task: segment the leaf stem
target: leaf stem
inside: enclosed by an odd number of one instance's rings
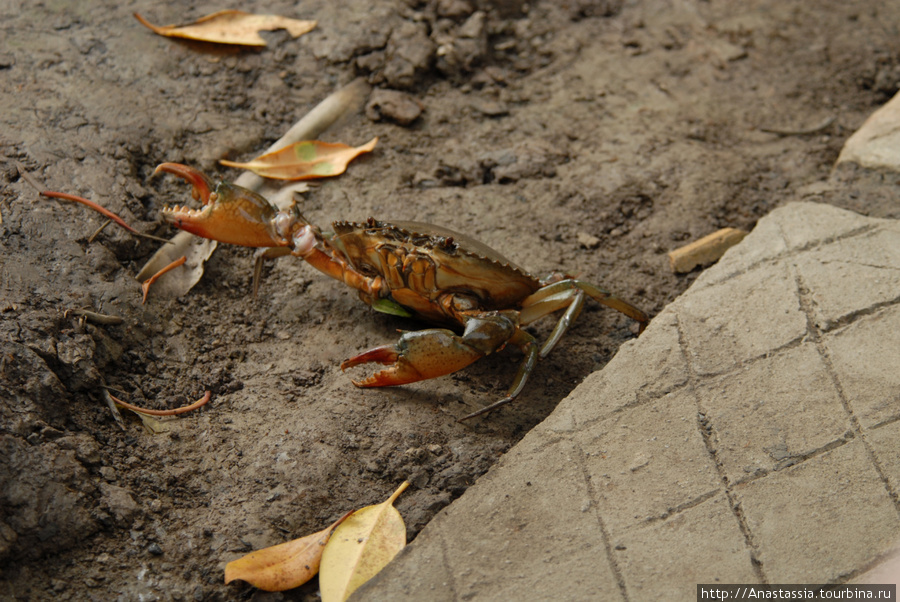
[[[386,502],[387,505],[393,505],[394,501],[408,488],[410,484],[408,481],[404,481],[394,492],[388,499]]]
[[[79,196],[67,193],[51,191],[40,191],[41,196],[71,201],[83,204],[96,211],[102,214],[130,232],[134,234],[139,234],[139,232],[126,223],[124,220],[114,213],[94,202]]]

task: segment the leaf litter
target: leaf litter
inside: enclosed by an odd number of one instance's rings
[[[225,584],[241,579],[264,591],[282,591],[299,587],[319,573],[319,584],[323,602],[342,601],[347,599],[355,590],[385,567],[406,544],[406,528],[402,517],[392,504],[410,484],[404,481],[385,502],[349,512],[325,529],[298,539],[258,550],[228,563],[225,569]]]
[[[134,12],[134,17],[142,24],[160,36],[221,44],[262,47],[267,45],[264,39],[259,35],[259,31],[287,30],[292,37],[296,38],[315,29],[317,21],[301,20],[266,14],[253,14],[237,10],[222,10],[199,19],[191,24],[158,26],[152,24],[139,14]]]
[[[263,177],[284,180],[303,180],[338,176],[345,172],[349,163],[361,154],[371,152],[379,141],[377,137],[358,147],[353,147],[343,144],[318,141],[300,141],[280,150],[262,155],[246,163],[220,160],[221,165],[249,170]]]

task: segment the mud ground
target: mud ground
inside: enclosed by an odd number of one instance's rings
[[[417,325],[371,311],[354,293],[298,262],[283,258],[267,269],[260,297],[251,297],[252,250],[219,247],[198,286],[178,300],[151,296],[144,306],[134,276],[159,244],[108,227],[91,240],[104,219],[74,205],[38,198],[16,164],[47,188],[88,196],[147,232],[169,237],[158,209],[190,198],[186,185],[173,178],[149,178],[157,163],[177,160],[230,180],[238,174],[217,165],[218,158],[247,159],[269,144],[333,90],[361,75],[378,88],[402,90],[423,104],[422,116],[405,126],[359,113],[322,137],[357,145],[379,135],[377,150],[353,164],[346,175],[317,185],[302,201],[303,212],[316,222],[373,217],[435,222],[479,238],[539,276],[560,269],[602,285],[654,315],[686,288],[697,274],[670,274],[665,252],[725,226],[751,229],[758,218],[792,198],[831,202],[829,176],[860,192],[849,209],[878,217],[900,216],[891,183],[876,175],[829,172],[843,142],[865,117],[896,92],[900,81],[900,4],[883,2],[674,0],[537,2],[468,0],[313,2],[188,3],[186,10],[166,2],[0,2],[0,479],[0,597],[7,599],[187,600],[248,599],[257,595],[248,585],[223,585],[223,565],[246,552],[320,529],[347,510],[383,500],[404,478],[414,485],[397,502],[412,537],[588,375],[605,363],[637,329],[625,318],[593,304],[536,372],[516,404],[463,425],[455,419],[503,396],[521,357],[513,350],[494,355],[450,377],[394,389],[358,390],[338,367],[340,361]],[[277,31],[264,51],[223,51],[154,36],[131,17],[136,10],[155,23],[185,22],[224,7],[320,20],[318,30],[295,41]],[[207,408],[166,423],[167,432],[151,434],[127,411],[123,430],[103,401],[104,386],[145,407],[173,409],[213,391]],[[96,324],[77,313],[83,309],[124,318],[120,325]],[[301,589],[267,599],[317,599],[315,580]],[[545,337],[552,319],[528,328]]]

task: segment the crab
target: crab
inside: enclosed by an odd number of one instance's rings
[[[364,379],[352,381],[358,387],[379,387],[408,384],[453,373],[511,344],[525,355],[504,398],[460,419],[470,419],[510,403],[521,393],[539,358],[545,357],[556,345],[582,309],[586,296],[637,321],[641,332],[649,319],[642,311],[594,285],[557,272],[540,280],[481,242],[446,228],[418,222],[367,220],[363,222],[336,221],[330,234],[309,223],[296,208],[281,212],[258,193],[224,181],[217,184],[197,169],[176,163],[162,163],[155,171],[176,174],[191,184],[193,196],[204,204],[200,210],[177,206],[162,209],[163,218],[176,227],[202,237],[240,246],[266,248],[265,257],[292,255],[301,258],[321,272],[357,290],[361,300],[381,312],[418,318],[442,328],[403,332],[396,343],[372,348],[341,363],[342,370],[371,363],[387,366]],[[565,310],[543,345],[522,327],[560,310]]]

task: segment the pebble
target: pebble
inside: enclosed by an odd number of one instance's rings
[[[580,246],[587,249],[593,249],[598,248],[601,242],[599,238],[585,232],[579,232],[575,235]]]

